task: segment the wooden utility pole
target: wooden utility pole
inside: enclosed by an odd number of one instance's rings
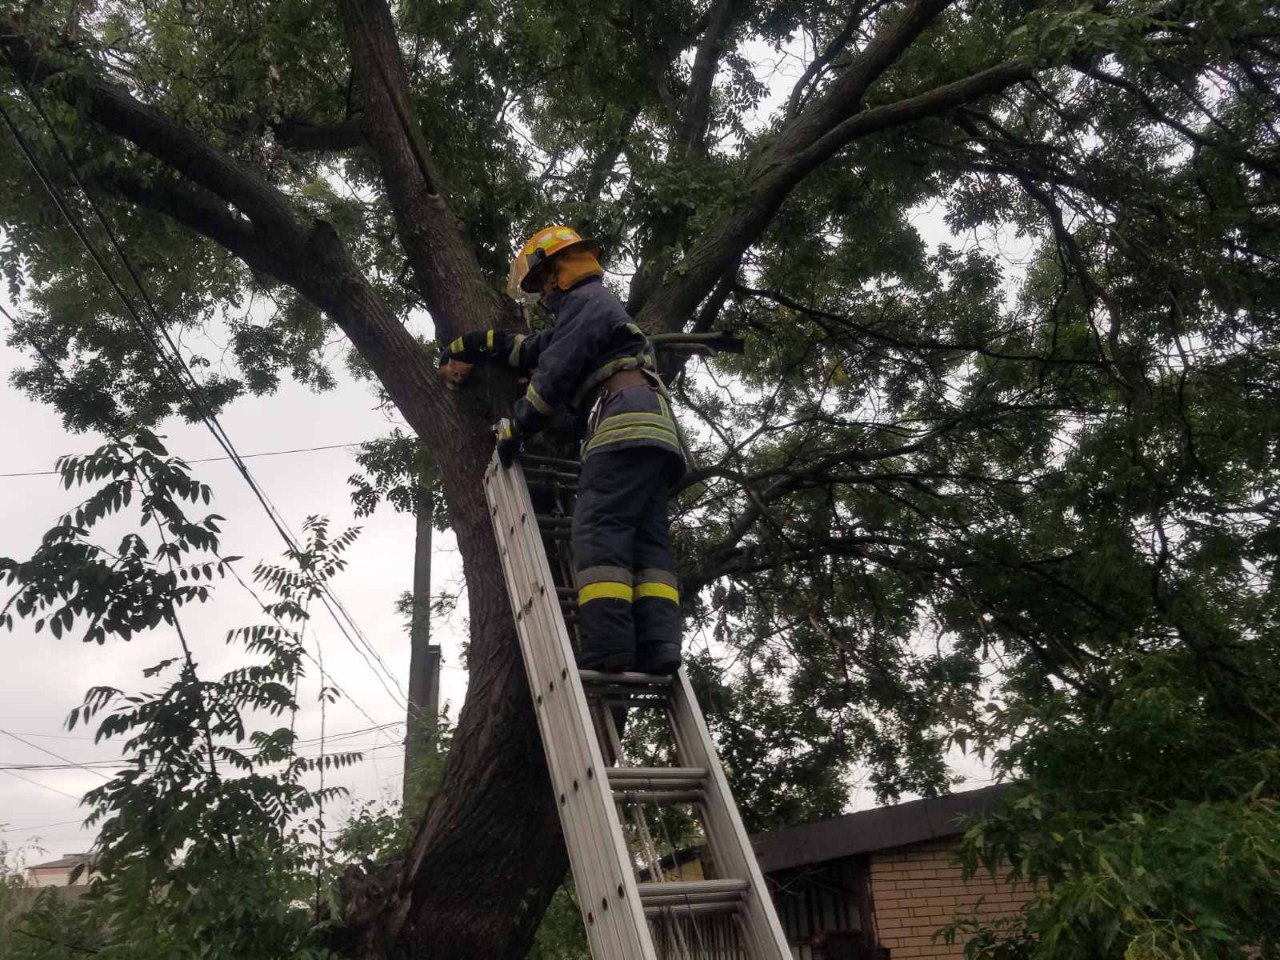
[[[415,515],[416,523],[415,553],[410,638],[411,642],[402,798],[406,814],[414,816],[412,806],[419,798],[413,796],[411,772],[432,740],[439,714],[439,686],[441,647],[430,643],[431,623],[430,613],[433,528],[435,501],[430,487],[424,482],[419,488],[419,504]]]

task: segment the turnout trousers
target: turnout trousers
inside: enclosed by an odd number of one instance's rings
[[[595,450],[583,462],[572,526],[578,604],[579,666],[610,671],[633,669],[653,673],[672,673],[680,663],[681,625],[678,586],[667,515],[667,493],[673,474],[673,454],[653,446]]]

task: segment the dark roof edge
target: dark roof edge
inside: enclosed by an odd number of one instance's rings
[[[37,864],[28,865],[23,869],[32,870],[73,867],[89,863],[94,859],[90,853],[74,853],[65,855],[55,860]]]
[[[1009,788],[1010,784],[999,784],[978,789],[857,812],[831,819],[756,835],[751,839],[761,870],[766,873],[908,845],[963,833],[958,818],[976,814],[996,804]]]

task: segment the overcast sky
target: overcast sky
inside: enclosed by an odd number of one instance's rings
[[[84,644],[73,635],[56,639],[19,620],[13,632],[0,633],[5,654],[0,689],[0,841],[27,850],[26,862],[88,848],[93,836],[76,824],[86,811],[75,798],[102,780],[99,773],[83,770],[10,770],[14,764],[60,764],[46,749],[77,763],[117,759],[121,753],[114,743],[96,745],[82,726],[68,733],[64,720],[88,687],[106,683],[130,692],[156,686],[141,677],[140,669],[177,653],[177,638],[169,628],[126,642]],[[411,586],[414,533],[413,519],[384,508],[370,518],[354,519],[346,478],[356,470],[353,448],[249,458],[250,470],[296,534],[307,515],[328,515],[334,530],[357,524],[364,529],[349,554],[349,568],[334,581],[334,589],[395,677],[398,698],[407,684],[408,640],[393,602]],[[378,409],[370,387],[344,379],[338,389],[318,395],[288,382],[276,396],[235,402],[220,419],[242,455],[355,442],[385,435],[399,423]],[[58,455],[94,450],[100,437],[68,434],[55,411],[35,403],[8,384],[10,372],[29,363],[15,351],[0,344],[0,473],[52,470]],[[327,707],[327,733],[337,734],[404,720],[401,706],[323,612],[317,612],[307,643],[314,654],[318,641],[326,670],[351,697]],[[234,466],[226,461],[193,464],[193,474],[214,488],[212,511],[225,516],[222,552],[245,557],[238,566],[247,580],[255,561],[279,559],[284,545]],[[56,476],[0,477],[0,556],[28,559],[45,530],[86,495],[83,490],[63,490]],[[184,610],[182,618],[204,675],[215,675],[244,660],[243,650],[224,643],[227,629],[263,621],[253,598],[230,579],[219,586],[213,602]],[[363,749],[365,761],[328,779],[349,786],[355,798],[398,797],[402,759],[402,727],[335,740],[332,748]],[[442,698],[455,718],[467,682],[457,654],[464,618],[457,614],[451,623],[437,625],[435,640],[443,645]],[[173,421],[162,427],[170,452],[189,460],[223,455],[205,428]],[[318,670],[309,662],[310,677],[297,727],[300,738],[319,737]],[[435,584],[459,580],[461,570],[451,535],[435,537]]]

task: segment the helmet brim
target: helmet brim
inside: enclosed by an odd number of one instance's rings
[[[553,260],[569,251],[586,247],[591,249],[593,256],[599,257],[601,249],[599,244],[593,239],[583,238],[559,249],[549,256],[538,257],[535,262],[531,263],[527,272],[520,282],[520,288],[526,292],[533,293],[537,292],[543,275]]]

